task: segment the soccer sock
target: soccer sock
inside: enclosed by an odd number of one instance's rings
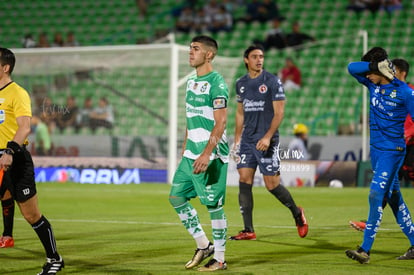
[[[214,243],[214,259],[220,262],[225,262],[225,251],[227,231],[227,220],[224,211],[223,207],[213,208],[208,206],[208,212],[209,210],[212,226],[212,231]]]
[[[411,246],[413,246],[414,244],[414,234],[411,215],[409,210],[403,199],[402,194],[398,191],[394,191],[391,196],[389,203],[393,211],[396,220],[404,234],[406,235],[410,242]]]
[[[182,223],[190,234],[193,237],[197,244],[197,247],[203,249],[207,247],[209,243],[209,241],[200,223],[198,215],[196,210],[186,199],[182,198],[170,198],[170,203],[174,208],[178,215]]]
[[[239,199],[240,211],[242,215],[244,224],[244,229],[251,232],[254,232],[252,213],[253,209],[254,202],[253,201],[252,188],[252,184],[248,184],[243,182],[239,182]]]
[[[46,255],[48,258],[59,259],[59,255],[57,251],[56,245],[56,241],[50,224],[46,218],[42,214],[42,216],[38,221],[33,224],[32,225],[33,230],[34,229],[43,245],[46,252]]]
[[[301,213],[299,209],[296,205],[289,191],[281,184],[280,183],[277,187],[268,191],[271,193],[284,205],[289,208],[294,218],[296,219]]]
[[[2,201],[1,201],[3,217],[3,222],[4,230],[2,235],[5,236],[12,236],[13,229],[14,217],[15,203],[13,198],[12,198]]]
[[[382,189],[378,190],[374,189],[371,189],[369,195],[369,211],[368,218],[366,224],[366,228],[364,231],[363,243],[361,244],[361,248],[366,252],[370,252],[371,249],[383,216],[383,211],[382,204],[384,196],[384,192]]]

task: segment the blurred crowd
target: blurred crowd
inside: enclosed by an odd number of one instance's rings
[[[81,128],[89,128],[94,134],[97,128],[101,127],[109,129],[113,129],[114,117],[114,113],[113,108],[106,97],[100,97],[96,106],[94,105],[92,97],[86,97],[81,108],[77,103],[76,98],[72,96],[67,96],[65,105],[54,104],[49,97],[45,97],[38,105],[36,112],[40,118],[47,126],[49,133],[54,133],[58,131],[63,134],[66,128],[72,128],[77,134]]]
[[[75,36],[74,32],[70,31],[66,34],[65,40],[61,32],[55,32],[53,38],[51,42],[46,32],[39,33],[37,41],[36,41],[31,33],[25,35],[22,39],[22,46],[25,48],[37,48],[60,47],[71,47],[80,46],[80,44],[77,40]]]

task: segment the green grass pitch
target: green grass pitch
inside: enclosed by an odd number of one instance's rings
[[[193,255],[195,243],[182,225],[168,201],[169,185],[163,184],[119,185],[87,185],[68,183],[38,183],[40,209],[51,222],[57,239],[58,248],[65,260],[66,266],[60,274],[183,274],[188,275],[200,273],[194,270],[185,270],[184,265]],[[308,236],[303,239],[299,238],[289,210],[282,205],[262,187],[254,187],[255,206],[254,213],[255,228],[258,237],[257,241],[228,241],[226,255],[229,270],[218,272],[224,274],[392,274],[414,274],[414,261],[399,261],[394,258],[404,253],[409,246],[409,242],[399,229],[389,208],[385,209],[383,221],[372,251],[370,264],[362,265],[347,258],[344,251],[361,243],[363,233],[355,231],[348,226],[349,219],[365,219],[368,211],[368,189],[360,188],[331,189],[327,188],[289,188],[297,204],[304,207],[310,228]],[[44,262],[44,251],[33,230],[23,219],[17,209],[14,231],[15,248],[0,249],[0,274],[37,274]],[[238,187],[228,187],[227,198],[225,207],[229,226],[228,237],[243,229],[237,201]],[[211,228],[208,213],[195,198],[192,203],[198,211],[205,230],[210,238]],[[403,189],[404,196],[409,207],[414,211],[414,189]]]

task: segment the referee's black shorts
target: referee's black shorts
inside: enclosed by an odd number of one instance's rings
[[[4,173],[3,180],[0,189],[0,197],[3,197],[6,190],[10,191],[14,199],[19,202],[23,202],[34,196],[37,193],[36,188],[35,180],[34,167],[33,161],[30,153],[24,146],[22,152],[14,155],[13,160],[12,166]],[[0,153],[2,153],[1,149]]]

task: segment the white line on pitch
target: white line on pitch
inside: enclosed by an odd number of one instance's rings
[[[120,221],[112,220],[86,220],[76,219],[72,220],[68,219],[50,219],[50,221],[56,222],[60,222],[67,223],[65,222],[76,223],[90,223],[113,224],[130,224],[153,225],[182,225],[181,223],[165,222],[157,222],[135,221],[124,221],[118,220]],[[296,228],[296,226],[287,226],[281,225],[277,226],[267,225],[255,225],[256,228],[272,228],[287,229]],[[315,226],[309,225],[310,229],[331,230],[338,230],[338,227],[327,227]],[[400,229],[383,228],[379,228],[379,230],[386,231],[400,231]],[[242,227],[242,225],[231,225],[231,227]],[[24,221],[24,218],[15,218],[18,220]],[[212,224],[202,224],[202,226],[209,226]],[[346,229],[350,229],[346,224]]]

